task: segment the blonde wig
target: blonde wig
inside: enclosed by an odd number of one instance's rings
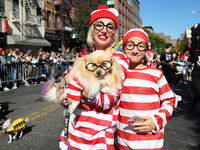
[[[93,46],[94,48],[95,44],[95,40],[94,42],[92,35],[94,29],[93,25],[91,25],[88,31],[87,36],[87,43],[89,46]],[[114,37],[113,42],[111,40],[112,45],[111,43],[111,47],[113,47],[117,44],[118,40],[118,28],[117,30],[116,28]]]

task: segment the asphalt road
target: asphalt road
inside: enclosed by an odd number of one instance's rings
[[[0,133],[0,150],[58,150],[59,137],[64,125],[63,109],[60,105],[43,101],[41,94],[42,85],[38,85],[40,84],[34,86],[18,88],[17,90],[12,90],[5,92],[0,93],[0,102],[6,102],[10,101],[16,104],[9,104],[9,113],[5,114],[1,114],[0,125],[6,120],[4,119],[10,118],[14,120],[19,118],[29,116],[30,120],[27,125],[27,127],[24,131],[24,134],[22,138],[14,141],[8,144],[7,142],[9,141],[8,134],[4,134]]]
[[[0,114],[0,125],[8,118],[14,120],[19,118],[28,116],[30,120],[27,127],[24,132],[24,136],[20,139],[16,140],[9,144],[7,143],[9,139],[7,134],[0,133],[0,150],[58,150],[59,137],[64,125],[63,110],[62,106],[52,103],[44,102],[41,95],[42,83],[34,86],[28,87],[22,87],[15,90],[11,90],[7,92],[0,92],[0,102],[13,102],[16,104],[10,104],[9,111],[10,112],[6,113]],[[165,137],[164,150],[200,150],[200,117],[194,114],[189,114],[189,108],[191,104],[193,97],[193,89],[190,83],[186,85],[182,84],[176,85],[171,86],[175,93],[182,96],[182,101],[178,102],[178,106],[175,110],[169,122],[165,128]]]

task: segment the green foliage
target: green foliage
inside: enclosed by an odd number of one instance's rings
[[[151,50],[155,50],[160,53],[160,52],[164,50],[166,45],[166,43],[162,38],[161,39],[159,35],[156,35],[152,33],[148,30],[144,28],[143,29],[146,33],[147,31],[147,35],[148,34],[151,45]]]
[[[77,17],[73,20],[74,32],[76,35],[76,40],[75,38],[76,43],[80,45],[80,44],[85,43],[86,43],[87,37],[87,33],[89,28],[90,16],[91,12],[97,9],[99,4],[100,4],[100,1],[96,0],[97,1],[93,1],[90,3],[81,3],[77,4],[76,8],[78,8],[74,11],[76,11],[76,15],[74,16]]]
[[[188,39],[186,38],[184,38],[181,40],[178,39],[178,41],[175,47],[177,49],[181,51],[184,51],[187,47],[188,43]]]

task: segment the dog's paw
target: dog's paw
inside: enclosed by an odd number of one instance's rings
[[[69,128],[69,132],[71,133],[74,132],[73,126],[72,128]]]
[[[9,143],[13,142],[11,141],[13,140],[9,141],[7,142]]]
[[[69,108],[69,112],[70,114],[74,113],[75,110],[78,106],[80,102],[81,101],[69,101],[70,103]]]
[[[105,94],[105,93],[109,93],[110,92],[110,88],[108,86],[104,86],[101,90],[101,92]]]

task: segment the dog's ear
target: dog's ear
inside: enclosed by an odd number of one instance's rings
[[[59,73],[55,75],[54,76],[55,81],[56,80],[62,76],[62,75],[63,74]]]
[[[11,121],[11,119],[7,119],[9,120],[5,121],[10,123]]]

